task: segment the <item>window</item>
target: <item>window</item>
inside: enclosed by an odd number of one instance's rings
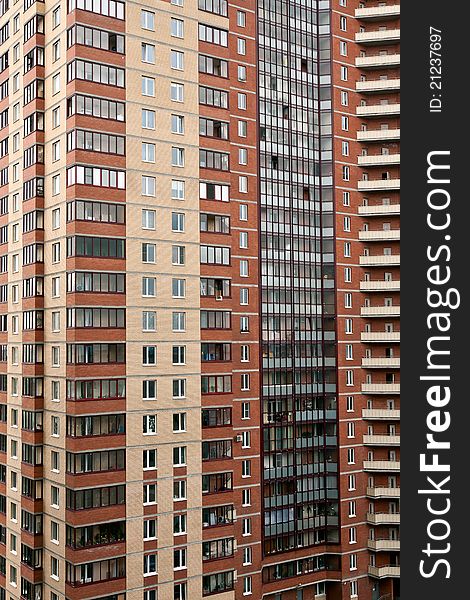
[[[171,115],[171,132],[175,134],[184,134],[184,117],[180,115]]]
[[[143,400],[155,400],[157,395],[157,382],[154,380],[144,380],[142,383],[142,396]]]
[[[172,101],[179,102],[183,102],[184,100],[184,85],[178,83],[172,82],[170,86],[170,96]]]
[[[51,506],[55,508],[59,508],[59,495],[60,491],[58,487],[51,485]]]
[[[343,31],[347,31],[347,18],[344,16],[340,16],[340,30]]]
[[[157,539],[157,523],[156,519],[148,519],[143,521],[143,540],[152,540]]]
[[[242,11],[237,11],[237,26],[239,27],[243,27],[243,29],[246,25],[246,13]]]
[[[155,230],[156,218],[156,210],[142,209],[142,229]]]
[[[154,97],[155,95],[155,79],[147,76],[142,76],[142,95],[145,96],[149,96]]]
[[[174,553],[173,567],[174,571],[186,569],[187,567],[187,552],[186,548],[180,548],[174,550],[173,555]]]
[[[178,433],[185,432],[186,430],[186,413],[174,413],[173,416],[173,431],[174,433]]]
[[[341,92],[341,105],[344,106],[348,106],[349,104],[349,99],[348,92],[343,90]]]
[[[148,576],[157,575],[157,554],[150,554],[148,555],[144,555],[143,560],[143,571],[144,577]]]
[[[184,583],[180,583],[174,584],[173,600],[188,600],[187,587],[187,582],[182,582]]]
[[[157,418],[155,414],[150,414],[148,415],[143,415],[143,435],[156,435],[157,431]]]
[[[155,64],[155,45],[143,42],[141,45],[141,58],[142,62],[146,63]],[[144,94],[147,95],[155,95],[153,94]]]
[[[142,189],[141,191],[143,196],[148,196],[155,197],[156,193],[156,177],[146,176],[142,175],[141,184]]]
[[[180,19],[172,18],[171,19],[171,35],[172,37],[183,38],[184,36],[184,21]]]
[[[144,366],[155,365],[156,363],[156,346],[143,346],[142,351],[142,363]]]
[[[252,577],[250,576],[245,576],[247,577],[243,577],[243,595],[251,595],[252,593]]]
[[[145,331],[155,331],[156,329],[156,312],[154,311],[143,311],[142,314],[142,330]]]
[[[170,53],[170,65],[172,69],[179,70],[183,70],[184,68],[184,53],[180,51],[175,50],[171,50]]]
[[[172,247],[172,264],[181,266],[185,264],[185,246],[179,246],[175,245],[173,246]]]
[[[185,285],[186,281],[183,279],[172,279],[172,297],[175,298],[184,298],[185,296]]]
[[[186,480],[176,480],[173,484],[173,499],[174,501],[178,501],[185,500],[186,498]]]
[[[154,277],[143,277],[142,280],[142,296],[145,297],[154,297],[156,294],[156,278]]]
[[[241,374],[241,391],[248,391],[250,388],[250,375],[245,373],[246,374]]]
[[[238,93],[238,108],[241,110],[246,110],[247,108],[247,95],[244,93]]]
[[[185,196],[185,182],[180,180],[172,180],[171,191],[171,198],[175,200],[184,200]]]
[[[185,365],[186,347],[184,346],[173,346],[172,351],[172,363],[175,365]]]
[[[147,109],[142,109],[142,128],[154,130],[155,128],[155,111]]]
[[[156,504],[157,494],[157,486],[154,482],[153,484],[148,484],[143,486],[143,504],[146,505]]]
[[[246,40],[242,38],[238,38],[237,41],[237,53],[240,55],[246,55]]]
[[[186,516],[186,514],[182,513],[184,514],[174,515],[173,520],[173,531],[174,535],[185,535],[187,530],[186,525],[187,521]]]
[[[172,392],[173,398],[185,398],[186,396],[186,379],[174,379],[172,383]]]
[[[51,540],[53,543],[58,544],[59,542],[59,523],[54,521],[51,521]]]
[[[177,213],[173,212],[172,215],[172,231],[175,232],[184,232],[185,228],[185,214],[183,213]]]
[[[228,61],[224,60],[220,58],[199,54],[199,73],[205,73],[217,77],[228,78]]]
[[[185,331],[185,321],[186,313],[184,312],[173,312],[172,315],[172,330],[175,332],[180,332]]]
[[[177,147],[172,147],[171,156],[172,160],[171,165],[177,167],[184,167],[185,150],[183,148]]]
[[[199,24],[199,40],[205,42],[226,47],[228,46],[228,32],[225,30],[203,24]]]
[[[156,246],[155,244],[143,243],[141,247],[141,251],[142,261],[144,263],[155,263],[156,259]]]
[[[142,28],[147,30],[154,31],[155,29],[155,13],[147,10],[141,10],[141,26]]]
[[[142,160],[143,162],[147,162],[154,163],[155,161],[155,144],[152,143],[142,142]]]
[[[157,467],[157,453],[156,449],[152,449],[148,450],[143,450],[143,470],[155,470]]]

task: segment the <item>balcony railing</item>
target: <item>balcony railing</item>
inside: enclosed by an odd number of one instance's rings
[[[400,317],[400,306],[367,306],[365,307],[361,307],[361,316],[366,317]]]
[[[358,165],[363,166],[371,166],[394,165],[398,165],[400,162],[400,154],[380,154],[376,155],[358,155]]]
[[[358,181],[358,191],[379,191],[400,190],[400,179],[394,178],[392,179],[361,180]]]
[[[375,130],[369,130],[361,131],[363,130],[357,132],[357,140],[365,142],[372,142],[390,140],[400,140],[400,129],[377,129]]]
[[[400,487],[367,487],[366,492],[366,496],[373,498],[400,498]]]
[[[361,342],[368,342],[372,343],[377,342],[381,343],[394,342],[400,342],[400,332],[398,331],[388,332],[385,331],[381,332],[361,332]]]
[[[377,578],[400,577],[400,567],[393,565],[380,566],[380,567],[369,565],[368,568],[368,572],[370,576]]]
[[[364,445],[377,446],[400,446],[400,435],[363,435],[363,441]]]
[[[356,67],[361,68],[372,68],[395,67],[400,65],[400,54],[396,53],[392,54],[380,54],[365,56],[361,56],[357,57],[355,61]]]
[[[382,539],[380,540],[368,540],[368,548],[375,551],[400,551],[400,540]]]
[[[367,513],[366,518],[369,523],[376,525],[396,525],[400,523],[400,513]]]
[[[373,292],[394,291],[400,291],[400,280],[394,280],[388,281],[380,280],[372,281],[360,281],[360,290],[363,291]]]
[[[369,394],[400,394],[400,383],[363,383],[361,387],[362,393]]]
[[[397,115],[400,114],[400,103],[395,103],[393,104],[379,104],[357,105],[356,112],[357,116],[366,117],[377,117]]]
[[[394,78],[392,79],[380,79],[360,81],[356,81],[356,91],[362,93],[373,92],[396,91],[400,90],[400,78]]]
[[[386,369],[395,368],[400,368],[400,358],[376,357],[378,358],[362,358],[362,367],[367,368],[382,368]]]
[[[362,409],[362,418],[366,420],[400,420],[400,411],[393,409]]]
[[[370,471],[393,472],[400,472],[400,461],[382,460],[373,460],[371,461],[364,461],[363,465],[365,471]]]
[[[371,44],[369,45],[394,42],[398,42],[400,39],[400,29],[383,29],[385,30],[380,30],[360,32],[356,33],[355,38],[356,42],[362,44]]]
[[[400,255],[367,255],[365,256],[359,256],[360,260],[359,262],[361,266],[400,266]]]
[[[395,18],[400,16],[400,4],[392,4],[390,5],[382,6],[378,6],[359,8],[355,9],[355,18],[363,20],[383,20],[386,18]]]

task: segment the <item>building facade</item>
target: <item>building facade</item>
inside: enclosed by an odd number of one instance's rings
[[[296,0],[0,0],[0,600],[185,600],[200,598],[290,600],[399,600],[399,61],[399,6],[392,1]]]

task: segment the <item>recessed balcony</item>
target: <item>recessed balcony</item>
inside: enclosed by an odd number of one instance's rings
[[[400,280],[393,280],[389,281],[379,280],[373,281],[370,280],[366,281],[360,281],[360,291],[375,292],[400,291]]]
[[[371,118],[376,117],[391,116],[395,116],[400,114],[400,106],[399,102],[394,104],[373,104],[361,105],[357,106],[356,111],[356,115],[362,117],[369,117]]]
[[[380,30],[374,30],[356,33],[355,38],[355,42],[365,45],[378,45],[383,44],[394,43],[399,42],[400,38],[400,29],[384,29]]]
[[[400,435],[363,435],[363,441],[364,445],[373,446],[400,446]]]
[[[397,19],[400,15],[400,4],[392,4],[390,5],[382,6],[378,6],[359,8],[355,9],[355,18],[363,20],[385,20],[386,18],[390,18]]]
[[[364,461],[363,466],[365,471],[395,472],[400,472],[400,461],[382,460],[373,460],[371,461]]]
[[[356,57],[355,62],[356,67],[364,69],[370,69],[392,67],[398,67],[400,64],[400,55],[398,52],[393,54],[377,54],[373,55],[363,56]]]
[[[377,192],[387,191],[400,190],[400,179],[396,178],[389,179],[358,180],[358,190],[364,192],[368,192],[379,191]]]
[[[369,267],[376,266],[400,266],[400,255],[376,255],[372,256],[368,255],[366,256],[360,256],[360,265]]]
[[[400,306],[395,306],[369,306],[361,307],[361,317],[376,317],[380,318],[385,317],[400,317]]]
[[[377,129],[375,130],[367,130],[363,131],[361,130],[357,132],[357,140],[364,142],[370,142],[389,141],[400,140],[400,129]]]
[[[377,420],[381,421],[398,420],[400,419],[400,411],[395,409],[362,409],[362,418],[366,420]]]
[[[400,551],[400,540],[381,539],[379,540],[368,540],[368,549],[375,551]]]
[[[368,343],[400,343],[400,332],[398,331],[388,332],[384,331],[382,332],[361,332],[361,341]]]
[[[385,92],[400,91],[400,78],[394,78],[392,79],[380,79],[360,81],[356,82],[356,91],[362,93],[370,93]]]
[[[396,499],[400,498],[400,487],[378,487],[375,486],[371,487],[366,487],[366,495],[371,498],[379,499],[384,498],[391,498]]]
[[[369,565],[368,568],[368,574],[372,577],[381,579],[382,578],[400,578],[400,567],[394,565],[380,566],[380,567]]]
[[[400,513],[367,513],[366,518],[368,523],[375,525],[396,525],[400,524]]]

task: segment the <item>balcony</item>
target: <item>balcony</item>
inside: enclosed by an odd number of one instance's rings
[[[400,103],[395,103],[393,104],[379,104],[361,105],[357,106],[356,111],[357,116],[364,117],[378,117],[400,115]]]
[[[400,5],[396,4],[393,4],[385,6],[376,6],[365,8],[357,8],[355,11],[355,18],[363,20],[378,20],[382,21],[388,18],[395,19],[400,16]]]
[[[368,567],[368,572],[371,577],[382,579],[380,578],[390,578],[388,577],[396,578],[400,578],[400,567],[392,565],[382,566],[379,567],[370,565]]]
[[[400,229],[391,230],[387,230],[383,229],[381,230],[367,230],[359,232],[359,240],[362,241],[372,242],[375,241],[379,242],[392,241],[400,241]]]
[[[358,166],[372,166],[395,165],[400,165],[400,154],[379,154],[377,155],[362,155],[358,156]]]
[[[395,472],[400,472],[400,461],[382,460],[373,460],[371,461],[364,461],[363,466],[365,471]]]
[[[364,317],[400,317],[400,306],[367,306],[365,307],[361,307],[361,316]]]
[[[393,342],[400,343],[400,332],[398,331],[388,332],[385,331],[381,332],[361,332],[361,342],[378,343],[386,343]]]
[[[396,525],[400,524],[400,513],[367,513],[366,518],[368,523],[375,525]]]
[[[364,445],[373,446],[400,446],[400,435],[363,435],[363,441]]]
[[[393,409],[362,409],[362,418],[366,420],[377,420],[381,421],[386,420],[386,421],[393,420],[400,420],[400,411]]]
[[[376,358],[362,358],[362,367],[371,369],[378,368],[382,369],[399,368],[400,366],[400,358],[395,358],[380,357]]]
[[[360,81],[356,82],[356,91],[362,93],[380,93],[385,92],[400,91],[400,78],[394,78],[392,79],[380,79]]]
[[[400,551],[400,540],[382,539],[380,540],[368,540],[368,549],[376,551]]]
[[[400,394],[400,383],[383,383],[378,383],[362,384],[361,389],[362,393],[367,394]]]
[[[400,255],[375,255],[373,256],[369,255],[364,256],[360,256],[359,259],[360,259],[359,264],[362,266],[370,267],[375,266],[400,266]]]
[[[371,498],[379,499],[384,498],[396,499],[400,498],[400,487],[367,487],[366,491],[366,495]]]
[[[394,43],[399,42],[400,38],[400,29],[383,29],[385,30],[380,30],[360,32],[356,33],[355,38],[356,42],[365,45],[378,45],[383,44]]]
[[[355,59],[355,63],[356,67],[364,69],[370,69],[392,67],[398,67],[400,64],[400,54],[396,53],[394,54],[380,54],[365,56],[360,56]]]
[[[378,179],[374,180],[358,180],[358,191],[369,192],[377,191],[380,192],[385,191],[400,190],[400,179]]]
[[[400,214],[400,204],[396,204],[392,205],[374,205],[358,206],[358,214],[364,216],[392,216]]]
[[[381,280],[373,281],[360,281],[360,290],[368,292],[381,292],[400,291],[400,280],[385,281]]]
[[[400,129],[377,129],[375,130],[369,130],[361,131],[363,130],[357,132],[357,140],[364,142],[372,142],[391,141],[400,139]]]

